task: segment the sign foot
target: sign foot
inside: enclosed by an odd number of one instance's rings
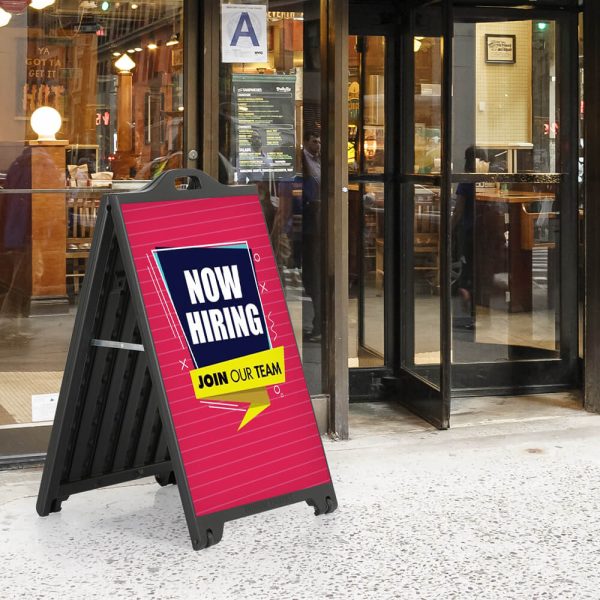
[[[307,499],[306,501],[308,505],[313,507],[315,516],[323,514],[328,514],[334,512],[338,506],[336,498],[331,496],[326,496],[319,498]]]
[[[177,484],[174,471],[168,471],[166,472],[155,475],[155,479],[158,484],[162,487],[169,486],[167,485],[172,485]]]

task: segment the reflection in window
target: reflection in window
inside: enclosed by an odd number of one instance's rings
[[[452,360],[456,363],[492,362],[557,357],[559,352],[560,230],[561,192],[557,177],[547,175],[561,172],[560,140],[560,72],[557,52],[558,26],[554,21],[523,20],[476,23],[455,23],[454,74],[460,81],[460,97],[454,96],[452,153],[453,171],[452,220]]]
[[[267,60],[263,62],[243,62],[247,58],[238,52],[239,62],[229,62],[237,57],[222,54],[219,83],[219,180],[228,184],[255,184],[273,247],[297,339],[301,348],[309,388],[314,394],[321,391],[321,346],[324,317],[322,307],[321,148],[319,32],[319,1],[312,0],[302,4],[303,12],[298,12],[298,2],[279,2],[271,10],[271,3],[267,2]]]
[[[32,406],[59,390],[79,295],[86,271],[101,194],[118,180],[132,180],[118,184],[136,186],[135,180],[154,178],[166,169],[181,166],[184,110],[183,99],[183,73],[182,0],[122,2],[86,2],[58,0],[38,9],[26,3],[0,2],[0,62],[4,91],[0,99],[2,122],[0,129],[0,362],[0,425],[27,423],[37,418]]]
[[[3,96],[2,103],[4,119],[0,157],[0,171],[6,172],[11,161],[19,154],[23,141],[37,138],[30,125],[31,114],[40,106],[53,107],[62,117],[62,125],[56,137],[67,142],[66,157],[68,164],[82,167],[77,174],[66,170],[67,179],[83,178],[82,170],[90,181],[97,172],[112,173],[114,179],[149,179],[168,167],[180,165],[183,118],[183,69],[182,0],[169,0],[156,4],[141,0],[137,3],[55,3],[39,11],[30,7],[23,14],[14,14],[8,24],[0,30],[0,44],[5,85],[15,93]]]

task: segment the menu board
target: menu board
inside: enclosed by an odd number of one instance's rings
[[[233,112],[236,125],[237,172],[240,182],[249,182],[283,178],[295,174],[295,91],[296,75],[260,75],[234,74],[232,81]]]

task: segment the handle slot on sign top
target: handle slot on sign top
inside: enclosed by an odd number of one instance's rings
[[[217,196],[223,196],[225,190],[229,190],[228,186],[224,186],[204,173],[194,169],[179,169],[177,170],[167,171],[143,189],[143,193],[150,194],[159,200],[159,193],[162,198],[179,199],[196,199],[204,197],[209,198]]]
[[[193,189],[198,190],[202,187],[199,180],[195,175],[191,177],[184,177],[176,179],[174,187],[178,190],[189,190]]]

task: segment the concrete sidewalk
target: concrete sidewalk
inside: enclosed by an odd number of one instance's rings
[[[577,411],[531,420],[475,422],[440,433],[407,416],[404,429],[370,421],[364,413],[355,419],[352,441],[325,443],[341,508],[334,514],[315,518],[307,505],[299,504],[226,524],[222,543],[205,551],[192,551],[176,487],[161,488],[151,479],[70,497],[60,513],[41,519],[34,513],[40,470],[0,472],[0,525],[1,597],[6,599],[53,598],[143,598],[246,599],[397,598],[401,599],[600,598],[600,417]]]

